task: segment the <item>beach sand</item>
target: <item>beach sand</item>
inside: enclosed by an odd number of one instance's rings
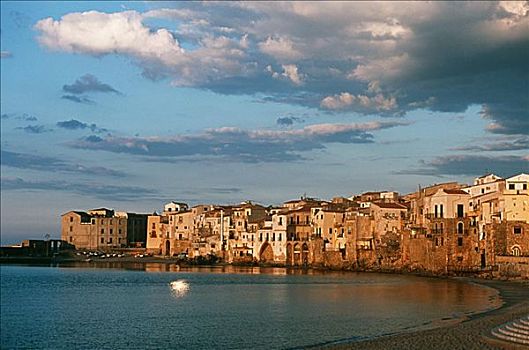
[[[444,327],[399,334],[377,338],[372,340],[329,345],[320,347],[322,349],[344,350],[349,349],[447,349],[453,350],[460,349],[470,350],[493,349],[529,349],[527,346],[515,345],[493,339],[490,334],[491,329],[504,323],[525,316],[529,315],[529,282],[515,282],[468,279],[469,282],[481,284],[498,290],[503,303],[501,307],[493,310],[471,316],[467,319]]]

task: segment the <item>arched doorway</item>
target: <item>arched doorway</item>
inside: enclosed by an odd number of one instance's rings
[[[301,263],[301,250],[299,244],[295,244],[294,246],[293,253],[294,258],[293,265],[300,265]]]
[[[302,246],[302,250],[301,254],[302,258],[302,263],[305,267],[306,266],[309,264],[309,251],[307,243],[304,243]]]
[[[289,266],[293,265],[293,251],[292,244],[288,243],[286,247],[286,265],[290,265]]]
[[[259,260],[262,262],[273,262],[274,260],[274,255],[272,246],[269,243],[265,242],[261,247],[259,256]]]
[[[170,241],[168,240],[166,240],[165,245],[165,255],[168,256],[170,255]]]

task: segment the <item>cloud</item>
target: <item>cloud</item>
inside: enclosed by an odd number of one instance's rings
[[[39,134],[52,131],[52,130],[47,128],[43,125],[27,125],[29,126],[21,127],[17,127],[14,129],[18,130],[22,130],[28,133]]]
[[[76,80],[73,84],[69,85],[63,85],[62,90],[68,93],[77,95],[92,92],[110,93],[121,94],[121,93],[109,85],[101,82],[93,75],[89,74],[85,74]]]
[[[38,118],[32,115],[26,114],[28,113],[23,113],[22,115],[18,115],[14,113],[5,113],[1,115],[1,119],[8,119],[13,118],[18,120],[31,121],[36,121],[39,119]]]
[[[210,188],[191,189],[182,191],[182,194],[190,195],[207,194],[238,194],[242,193],[242,189],[241,188],[233,187],[212,187]]]
[[[125,173],[99,166],[95,167],[90,167],[79,164],[75,164],[58,158],[14,152],[11,151],[1,150],[1,156],[0,158],[2,166],[7,166],[21,169],[25,169],[43,171],[71,173],[80,174],[100,176],[125,177]]]
[[[8,51],[0,51],[0,58],[2,59],[9,58],[13,57],[12,53]]]
[[[45,181],[38,180],[34,181],[30,181],[15,177],[1,177],[1,186],[3,191],[7,190],[19,190],[54,191],[66,192],[105,200],[116,201],[123,201],[142,200],[150,198],[158,198],[158,192],[153,190],[142,187],[114,185],[93,183],[75,183],[64,181],[53,180]]]
[[[271,65],[266,66],[266,71],[275,79],[287,80],[297,86],[304,84],[305,75],[298,72],[298,66],[291,64],[287,65],[281,65],[282,73],[277,72],[273,69]]]
[[[491,121],[490,132],[500,134],[529,134],[529,128],[529,42],[527,31],[529,21],[527,2],[511,3],[489,2],[382,2],[225,2],[205,3],[189,2],[174,4],[172,9],[159,8],[143,13],[132,11],[108,13],[93,11],[67,14],[58,19],[46,18],[36,23],[40,44],[52,50],[93,56],[120,55],[128,58],[143,69],[143,75],[151,79],[169,78],[173,86],[189,86],[227,94],[258,94],[266,96],[268,100],[330,110],[385,115],[402,115],[410,111],[424,108],[432,111],[461,113],[473,105],[483,106],[483,116]],[[158,22],[152,18],[163,18],[168,28]]]
[[[276,58],[280,61],[293,61],[298,59],[302,57],[302,54],[293,47],[293,42],[289,38],[281,37],[275,37],[269,36],[266,40],[258,44],[260,51],[275,58]]]
[[[92,100],[88,98],[82,96],[68,95],[65,95],[61,96],[61,99],[65,99],[73,102],[85,104],[95,104],[95,101]]]
[[[492,172],[504,177],[523,172],[529,169],[529,157],[525,156],[486,156],[464,155],[455,155],[451,156],[441,156],[427,162],[423,162],[420,168],[396,172],[398,174],[430,175],[434,176],[447,175],[462,175],[477,176]]]
[[[89,124],[73,119],[70,120],[57,122],[56,124],[58,127],[70,130],[83,130],[88,129],[92,131],[92,132],[99,133],[105,132],[109,131],[107,129],[98,127],[96,124],[92,123],[93,124]]]
[[[277,125],[284,126],[290,126],[294,124],[296,122],[302,122],[304,121],[302,118],[290,116],[287,116],[283,117],[278,117],[276,121]]]
[[[278,162],[298,160],[304,159],[300,153],[325,148],[325,144],[333,143],[354,144],[374,143],[374,137],[372,132],[409,124],[401,121],[375,121],[364,123],[342,124],[317,124],[307,126],[301,129],[281,130],[248,130],[232,127],[227,127],[206,130],[203,134],[189,135],[180,135],[168,138],[156,137],[120,137],[108,136],[104,138],[94,135],[69,143],[70,147],[82,149],[101,150],[117,153],[125,153],[153,157],[173,157],[178,158],[194,156],[203,156],[248,162]]]
[[[529,150],[529,136],[521,136],[509,136],[507,139],[503,139],[496,141],[480,145],[475,144],[453,148],[453,150],[464,151],[508,151],[525,150]]]
[[[355,107],[367,110],[375,110],[380,112],[384,112],[394,110],[398,107],[395,97],[384,97],[381,93],[371,97],[364,95],[353,95],[347,92],[344,92],[338,95],[325,97],[321,102],[321,107],[332,110],[337,110]]]

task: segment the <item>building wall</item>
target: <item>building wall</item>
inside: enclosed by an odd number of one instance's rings
[[[87,249],[108,250],[114,248],[118,248],[127,246],[127,220],[124,218],[92,216],[89,222],[82,222],[81,219],[82,216],[74,212],[70,212],[63,215],[61,221],[61,235],[62,239],[74,245],[79,249]]]
[[[81,215],[77,214],[74,212],[69,212],[62,215],[61,220],[61,239],[69,243],[75,245],[79,249],[97,249],[96,238],[91,239],[91,227],[90,222],[81,222]]]

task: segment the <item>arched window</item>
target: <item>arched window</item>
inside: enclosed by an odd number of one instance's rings
[[[521,248],[518,246],[516,245],[511,248],[511,252],[513,256],[521,256]]]
[[[457,233],[459,234],[463,234],[464,230],[464,224],[461,222],[460,221],[457,225]]]

